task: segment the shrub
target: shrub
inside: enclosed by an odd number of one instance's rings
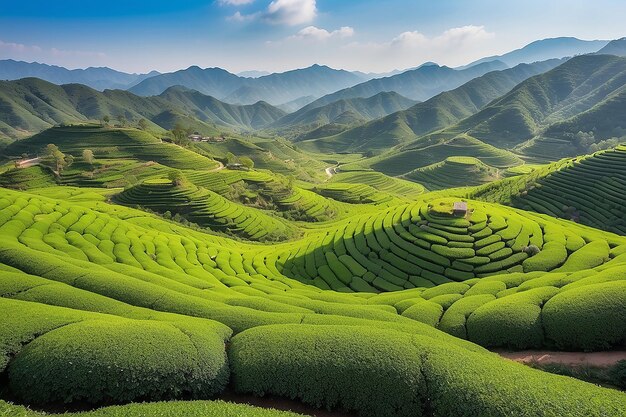
[[[542,251],[537,254],[526,259],[523,263],[524,272],[541,271],[551,271],[564,263],[567,259],[567,251],[564,245],[556,241],[552,241],[545,244]]]
[[[126,402],[136,400],[150,400],[169,399],[187,395],[197,398],[207,398],[221,391],[228,382],[228,370],[222,337],[206,328],[177,327],[167,323],[113,319],[109,321],[93,320],[70,324],[49,332],[37,338],[20,351],[8,367],[9,386],[12,392],[24,401],[37,404],[68,403],[79,401],[93,404]]]
[[[420,371],[421,359],[417,350],[406,342],[408,336],[397,332],[354,327],[294,325],[296,326],[268,326],[248,330],[233,338],[229,352],[234,388],[240,392],[249,392],[259,395],[271,394],[299,399],[305,403],[316,407],[341,408],[358,412],[361,416],[384,417],[419,416],[425,390],[424,379]]]
[[[594,268],[608,261],[610,248],[607,242],[603,240],[598,240],[587,244],[574,252],[570,255],[562,267],[559,268],[558,271],[567,272],[575,272],[581,270]]]
[[[485,304],[478,308],[467,318],[467,330],[468,340],[472,341],[486,347],[493,347],[506,346],[520,349],[541,347],[544,341],[544,337],[541,319],[541,305],[559,291],[556,287],[543,287],[507,296]]]
[[[433,327],[436,327],[440,320],[444,311],[442,305],[427,300],[417,299],[414,304],[402,312],[402,316],[427,324]]]
[[[607,349],[623,345],[626,341],[626,281],[614,281],[575,288],[562,292],[551,299],[545,304],[542,314],[543,322],[547,338],[562,349],[581,349],[588,350]]]

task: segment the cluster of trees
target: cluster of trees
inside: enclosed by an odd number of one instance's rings
[[[142,130],[147,130],[149,126],[149,121],[144,118],[142,118],[137,121],[137,127]],[[128,123],[126,116],[122,114],[116,116],[119,126],[126,126]],[[111,121],[111,117],[108,115],[103,115],[101,122],[102,126],[108,126]]]
[[[73,155],[64,153],[54,144],[48,144],[45,149],[42,158],[44,163],[50,165],[54,171],[59,174],[74,163],[75,159]],[[89,149],[84,149],[81,156],[83,162],[93,166],[95,159],[93,151]]]
[[[226,155],[226,160],[227,164],[234,164],[238,163],[249,169],[253,169],[254,167],[254,162],[251,158],[244,156],[235,156],[232,152],[228,152]]]

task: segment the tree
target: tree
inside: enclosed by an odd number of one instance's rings
[[[64,167],[68,167],[72,165],[73,164],[75,159],[71,154],[67,154],[64,159],[65,165],[64,163]]]
[[[226,155],[226,158],[227,164],[231,164],[237,162],[237,158],[236,157],[232,152],[228,152]]]
[[[60,150],[56,145],[52,144],[48,144],[45,150],[44,157],[50,161],[53,165],[57,173],[60,173],[66,164],[66,155],[62,152]]]
[[[174,127],[172,128],[171,132],[174,139],[174,143],[178,144],[182,144],[186,138],[187,135],[186,130],[180,123],[176,123]]]
[[[148,121],[145,119],[143,118],[138,121],[138,125],[139,129],[144,130],[146,130],[148,127]]]
[[[118,120],[120,125],[124,127],[127,121],[125,115],[121,114],[117,116],[117,120]]]
[[[109,124],[110,120],[110,116],[108,115],[104,115],[102,119],[103,123],[105,126]]]
[[[174,186],[180,186],[186,183],[187,180],[185,176],[182,172],[178,170],[174,170],[169,173],[168,176]]]
[[[254,167],[254,161],[250,158],[245,156],[239,158],[239,162],[245,167],[249,169],[253,169]]]
[[[95,159],[94,156],[93,151],[89,149],[84,149],[82,152],[82,161],[90,165],[93,165]]]

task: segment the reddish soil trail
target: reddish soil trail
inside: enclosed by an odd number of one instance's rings
[[[527,363],[551,364],[555,363],[573,366],[588,365],[600,367],[609,367],[622,360],[626,360],[626,351],[587,352],[574,352],[531,350],[523,351],[517,351],[495,350],[493,351],[501,356],[518,362]]]

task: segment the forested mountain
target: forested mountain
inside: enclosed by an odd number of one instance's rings
[[[357,147],[368,150],[373,149],[384,149],[394,145],[414,139],[422,135],[451,125],[477,112],[484,106],[509,91],[522,81],[534,75],[550,70],[562,62],[558,59],[531,64],[521,64],[513,68],[501,71],[494,71],[472,80],[460,87],[440,94],[424,102],[417,104],[406,110],[397,112],[390,115],[344,132],[337,136],[322,139],[329,147],[334,140],[337,144],[337,150],[345,151],[353,147]],[[286,118],[293,116],[289,114]]]
[[[169,130],[178,122],[193,128],[213,129],[217,126],[240,129],[256,129],[272,122],[283,116],[285,112],[262,102],[245,106],[230,105],[213,98],[194,91],[177,88],[170,89],[159,96],[141,97],[124,90],[107,90],[101,92],[80,84],[57,85],[35,78],[28,78],[20,80],[0,82],[0,132],[9,137],[16,138],[29,135],[59,123],[100,120],[106,116],[110,117],[113,123],[135,122],[141,119],[146,119],[154,124]]]
[[[393,92],[383,92],[368,98],[364,98],[342,99],[324,106],[311,109],[306,108],[287,115],[275,122],[271,127],[284,129],[296,127],[319,127],[330,123],[337,122],[337,118],[344,117],[348,113],[353,114],[356,119],[364,121],[373,120],[412,106],[416,102]]]

